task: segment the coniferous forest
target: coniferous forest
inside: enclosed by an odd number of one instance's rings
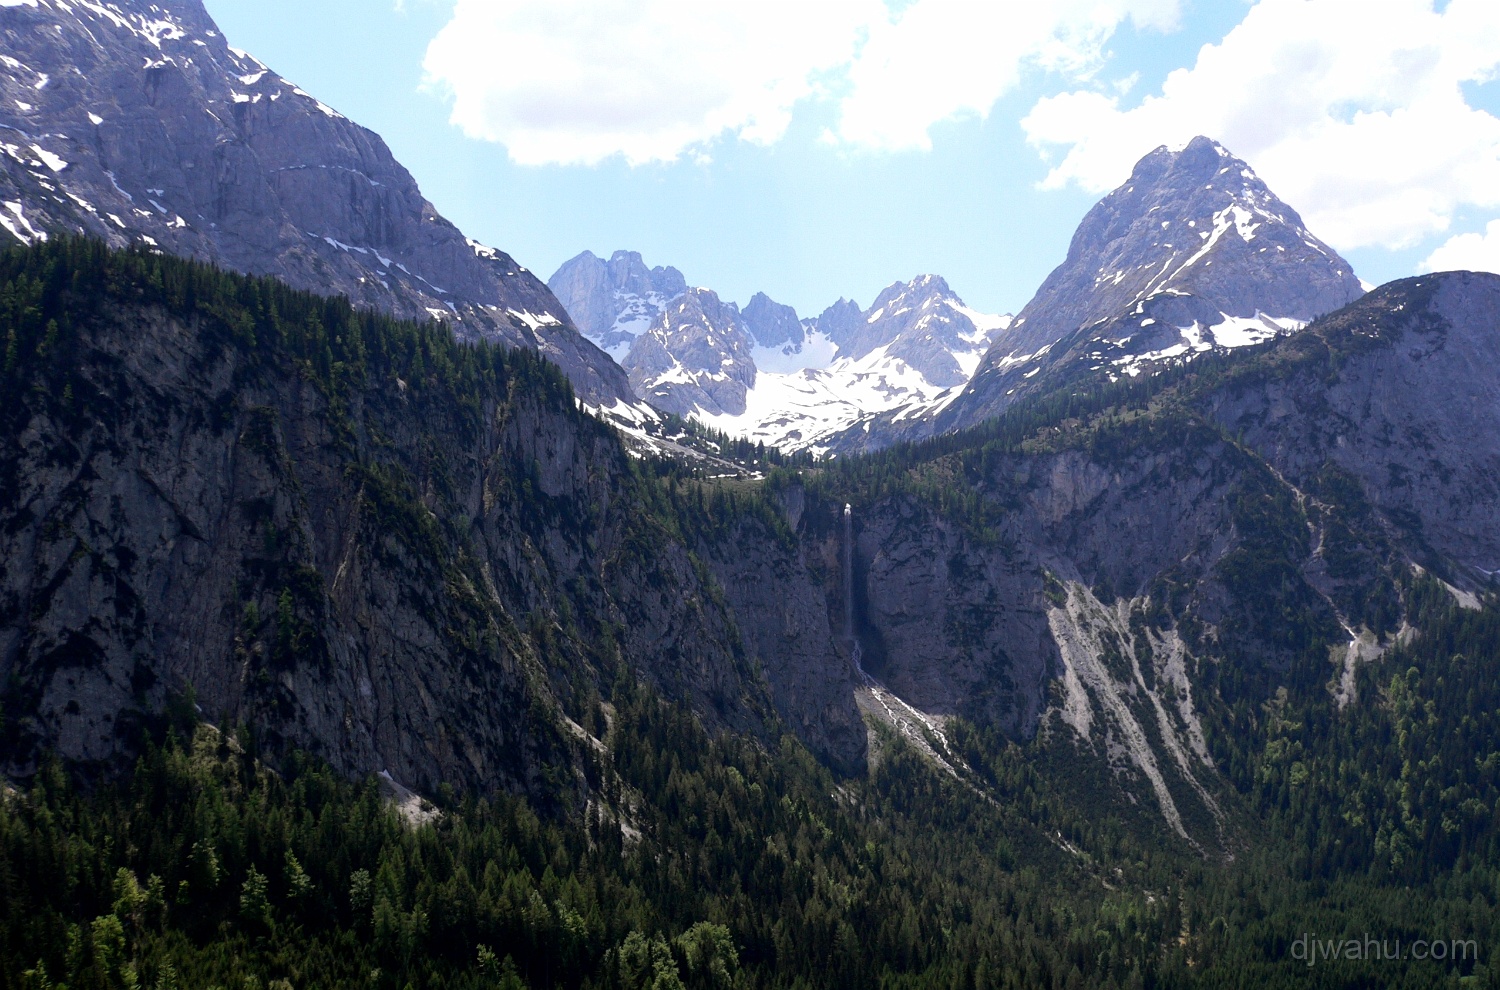
[[[348,774],[237,713],[204,711],[189,690],[141,713],[117,762],[76,763],[42,751],[0,796],[0,988],[288,990],[350,988],[992,988],[1488,987],[1500,985],[1500,678],[1500,614],[1491,595],[1466,608],[1433,574],[1407,569],[1349,599],[1371,630],[1394,633],[1394,601],[1415,631],[1354,671],[1355,702],[1343,706],[1327,688],[1329,636],[1286,596],[1274,602],[1286,665],[1240,674],[1224,663],[1200,682],[1207,739],[1226,816],[1221,854],[1185,843],[1153,821],[1077,743],[1055,732],[1019,738],[975,717],[948,720],[945,745],[960,769],[943,773],[908,740],[872,720],[869,772],[837,773],[772,712],[750,726],[708,716],[666,679],[620,661],[611,630],[568,616],[522,629],[537,645],[536,689],[558,699],[554,709],[535,701],[522,718],[557,721],[581,740],[543,774],[491,789],[445,784],[409,797],[377,774]],[[192,262],[63,239],[0,254],[5,443],[43,406],[61,432],[111,413],[80,368],[80,332],[119,310],[165,312],[258,367],[287,368],[319,395],[331,445],[356,453],[364,439],[360,389],[397,379],[455,433],[479,433],[494,397],[523,395],[594,431],[561,375],[534,354],[456,342],[443,324],[409,324]],[[954,481],[1002,456],[1071,445],[1126,459],[1143,444],[1179,444],[1196,429],[1191,390],[1262,370],[1254,353],[1185,366],[1156,378],[1026,404],[975,432],[828,465],[702,434],[742,476],[657,458],[618,456],[640,541],[675,539],[696,547],[746,524],[790,540],[778,496],[793,484],[830,505],[901,493],[985,537],[1004,510]],[[245,614],[244,655],[274,671],[329,663],[316,627],[323,578],[314,571],[279,574],[278,609]],[[423,509],[419,487],[391,461],[353,465],[380,529],[441,558],[457,524]],[[1230,562],[1248,582],[1270,583],[1282,534],[1304,525],[1301,508],[1255,492],[1237,507],[1239,532],[1267,535]],[[0,743],[15,754],[34,738],[27,684],[6,685]],[[1406,959],[1308,959],[1306,936],[1339,947],[1369,937],[1408,948]],[[565,510],[521,464],[510,497],[537,514]],[[1360,494],[1329,473],[1318,497],[1357,525]],[[0,457],[0,488],[19,489],[14,457]],[[1410,958],[1418,941],[1444,945],[1443,958]],[[454,633],[483,656],[485,633]]]

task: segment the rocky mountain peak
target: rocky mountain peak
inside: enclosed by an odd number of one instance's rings
[[[884,356],[904,361],[932,384],[944,389],[965,383],[989,344],[991,335],[1009,324],[1009,317],[981,314],[967,307],[941,276],[926,273],[907,282],[895,282],[882,291],[868,310],[862,312],[860,324],[846,335],[840,346],[840,355],[859,361],[880,349]]]
[[[1141,159],[1129,179],[1090,210],[1075,233],[1067,257],[1017,317],[1014,339],[1045,344],[1095,320],[1113,318],[1120,310],[1163,296],[1193,296],[1204,315],[1303,323],[1350,302],[1364,292],[1350,265],[1308,231],[1298,212],[1277,198],[1247,164],[1208,138],[1197,137],[1179,152],[1160,147]],[[1266,326],[1266,335],[1275,334],[1277,327]]]
[[[756,292],[741,314],[747,328],[762,347],[781,347],[800,344],[804,338],[804,330],[795,310],[790,306],[775,302],[763,292]]]
[[[805,322],[810,330],[815,330],[829,338],[835,345],[841,345],[863,325],[864,311],[856,301],[840,297],[836,302],[828,307],[816,318]]]
[[[1025,394],[1056,385],[1059,374],[1068,378],[1097,373],[1110,377],[1141,374],[1157,363],[1203,351],[1255,344],[1298,329],[1318,315],[1336,310],[1364,294],[1349,262],[1311,233],[1295,210],[1277,197],[1248,165],[1210,138],[1196,137],[1179,151],[1159,147],[1140,160],[1128,180],[1093,207],[1078,226],[1066,257],[986,355],[963,398],[949,407],[947,429],[971,424],[996,413]]]
[[[639,252],[617,250],[605,261],[587,250],[564,263],[548,281],[548,285],[582,332],[618,359],[622,358],[636,338],[648,328],[667,303],[686,291],[687,283],[681,272],[671,267],[648,267]]]
[[[142,245],[249,273],[275,276],[300,289],[347,296],[353,303],[410,318],[444,320],[460,335],[538,349],[565,369],[582,397],[601,406],[631,399],[623,374],[570,326],[566,311],[538,279],[504,253],[468,238],[434,209],[379,136],[359,126],[244,52],[231,47],[198,0],[106,0],[79,4],[58,0],[24,0],[0,5],[0,186],[7,235],[28,243],[62,232],[92,235],[115,247]]]
[[[755,386],[757,371],[753,356],[754,342],[735,304],[722,301],[714,291],[704,288],[690,288],[663,307],[646,332],[637,337],[622,362],[633,388],[646,400],[667,411],[685,416],[697,413],[740,415],[746,410],[746,392]]]

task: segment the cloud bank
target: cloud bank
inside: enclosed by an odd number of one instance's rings
[[[1196,134],[1208,134],[1248,161],[1334,247],[1405,249],[1448,234],[1459,211],[1500,209],[1500,119],[1472,104],[1472,87],[1492,81],[1500,70],[1500,4],[1493,0],[1257,0],[1227,36],[1201,49],[1192,65],[1171,71],[1158,91],[1126,100],[1130,85],[1111,87],[1100,76],[1122,27],[1169,32],[1178,25],[1182,0],[1048,0],[1023,4],[926,0],[456,0],[451,20],[431,42],[424,63],[428,84],[451,98],[451,121],[471,137],[503,144],[514,161],[525,165],[592,164],[618,157],[632,164],[707,159],[715,141],[730,139],[769,145],[783,139],[799,104],[819,103],[831,121],[823,140],[848,150],[891,152],[929,149],[935,123],[984,116],[1031,73],[1061,91],[1040,99],[1020,123],[1028,140],[1052,165],[1043,187],[1103,191],[1120,183],[1140,156],[1160,144],[1181,145]],[[1456,257],[1500,236],[1459,234],[1433,257]]]
[[[913,0],[894,12],[881,0],[457,0],[452,18],[430,45],[423,65],[430,85],[452,97],[452,121],[471,137],[503,143],[514,161],[524,164],[592,164],[617,155],[633,164],[674,160],[725,135],[766,145],[784,136],[796,104],[810,98],[837,102],[837,122],[831,136],[847,146],[887,151],[928,148],[930,126],[945,119],[985,115],[997,99],[1014,87],[1027,63],[1082,79],[1102,61],[1104,44],[1127,18],[1144,27],[1170,29],[1177,21],[1179,0],[1049,0],[995,5],[962,0]]]

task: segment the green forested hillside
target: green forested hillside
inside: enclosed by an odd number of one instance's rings
[[[1333,355],[1265,352],[1018,407],[978,433],[837,464],[785,463],[762,485],[625,456],[606,429],[578,411],[564,379],[533,354],[458,345],[441,325],[410,325],[179,260],[67,241],[0,254],[4,442],[18,444],[38,408],[57,426],[56,460],[86,461],[69,442],[117,411],[97,382],[124,381],[126,369],[81,369],[73,351],[100,310],[130,302],[169,311],[236,358],[243,380],[224,387],[223,421],[243,423],[243,443],[282,458],[284,425],[242,409],[235,393],[264,369],[286,369],[317,396],[318,416],[369,521],[380,559],[431,578],[439,635],[476,681],[518,656],[507,729],[531,748],[498,765],[487,789],[470,776],[426,789],[437,816],[397,811],[378,775],[349,771],[271,731],[294,673],[338,674],[327,629],[333,571],[271,564],[300,531],[254,523],[264,606],[236,601],[234,658],[274,703],[200,712],[193,692],[140,675],[136,720],[115,727],[121,761],[25,760],[38,739],[39,684],[7,666],[0,743],[17,773],[0,800],[0,987],[322,988],[1125,987],[1492,987],[1500,877],[1500,620],[1492,597],[1468,609],[1432,575],[1406,566],[1344,474],[1326,470],[1300,502],[1194,405],[1213,384]],[[868,774],[831,769],[773,708],[708,563],[711,550],[747,527],[778,547],[796,542],[788,493],[806,493],[808,515],[900,494],[932,507],[983,545],[1021,499],[983,486],[1031,451],[1082,450],[1104,465],[1180,450],[1227,450],[1245,470],[1228,511],[1238,543],[1214,565],[1218,585],[1254,598],[1210,636],[1180,604],[1187,592],[1163,578],[1144,623],[1181,626],[1196,649],[1229,642],[1195,684],[1224,814],[1222,848],[1180,841],[1101,758],[1059,730],[1019,739],[978,718],[947,721],[951,775],[876,721]],[[718,634],[723,641],[625,653],[623,622],[581,610],[600,599],[584,573],[557,579],[566,591],[488,587],[471,532],[489,524],[519,557],[587,555],[604,520],[621,531],[606,564],[648,585],[667,572],[629,569],[678,547],[688,637]],[[432,437],[480,438],[518,403],[531,402],[606,453],[584,467],[609,508],[560,494],[535,457],[498,458],[481,500],[515,507],[497,523],[460,516],[462,464]],[[1383,656],[1359,665],[1347,704],[1328,688],[1340,629],[1297,576],[1295,558],[1314,523],[1326,537],[1336,605],[1377,634],[1410,627]],[[1303,940],[1456,941],[1466,959],[1306,961]],[[374,432],[404,418],[429,424],[414,454]],[[130,560],[80,542],[114,589],[126,587]],[[1272,650],[1274,663],[1237,663],[1234,636]],[[4,455],[0,491],[21,490],[16,457]],[[78,648],[48,661],[78,671],[95,662]],[[24,625],[20,600],[5,598],[0,617]],[[36,522],[20,509],[2,521],[11,534]],[[745,446],[725,452],[764,465],[777,459]],[[399,381],[399,414],[376,415]]]
[[[628,809],[625,832],[593,811],[541,816],[516,797],[445,802],[437,822],[412,826],[382,796],[377,779],[349,783],[304,758],[269,771],[224,733],[183,723],[122,781],[81,791],[55,763],[0,805],[0,908],[4,986],[317,987],[1247,987],[1449,986],[1458,975],[1492,986],[1484,964],[1382,961],[1305,964],[1292,956],[1297,937],[1470,940],[1483,962],[1498,948],[1495,755],[1483,756],[1469,775],[1462,754],[1498,744],[1474,713],[1500,704],[1494,684],[1451,648],[1480,648],[1494,617],[1447,616],[1444,641],[1370,668],[1365,687],[1385,690],[1391,701],[1345,722],[1291,702],[1267,726],[1248,785],[1240,853],[1227,864],[1136,840],[1086,807],[1067,807],[1021,748],[985,754],[992,802],[939,774],[899,742],[868,780],[838,783],[789,737],[773,752],[737,737],[709,738],[691,715],[624,680],[614,687],[605,749],[589,767],[600,800]],[[1410,779],[1448,755],[1461,771],[1425,786]],[[1438,736],[1420,720],[1476,733]]]

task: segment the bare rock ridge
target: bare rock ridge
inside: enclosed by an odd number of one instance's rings
[[[935,275],[923,275],[909,282],[889,285],[875,300],[858,325],[846,331],[847,335],[840,343],[840,353],[858,361],[883,347],[885,356],[901,360],[933,385],[946,389],[967,382],[992,334],[1009,323],[1008,318],[980,314],[966,307],[944,279]]]
[[[1347,262],[1309,231],[1296,211],[1276,197],[1247,164],[1207,137],[1196,137],[1178,152],[1161,147],[1139,160],[1130,178],[1089,211],[1074,234],[1066,259],[1049,276],[1006,331],[998,335],[960,395],[931,409],[917,407],[879,417],[847,439],[853,449],[966,428],[997,414],[1021,399],[1094,377],[1108,381],[1143,374],[1203,352],[1256,344],[1299,329],[1312,319],[1357,299],[1365,290]]]
[[[820,332],[837,345],[841,346],[865,324],[865,314],[857,302],[842,297],[827,308],[817,317],[804,321],[808,329]]]
[[[503,252],[472,241],[436,211],[377,134],[358,126],[245,53],[231,47],[198,0],[115,0],[84,4],[50,0],[0,4],[0,227],[26,243],[56,232],[87,233],[115,246],[145,245],[245,272],[277,276],[290,284],[405,317],[448,321],[460,337],[491,339],[538,349],[566,371],[579,394],[596,407],[631,399],[624,374],[573,328],[564,309],[542,282]]]

